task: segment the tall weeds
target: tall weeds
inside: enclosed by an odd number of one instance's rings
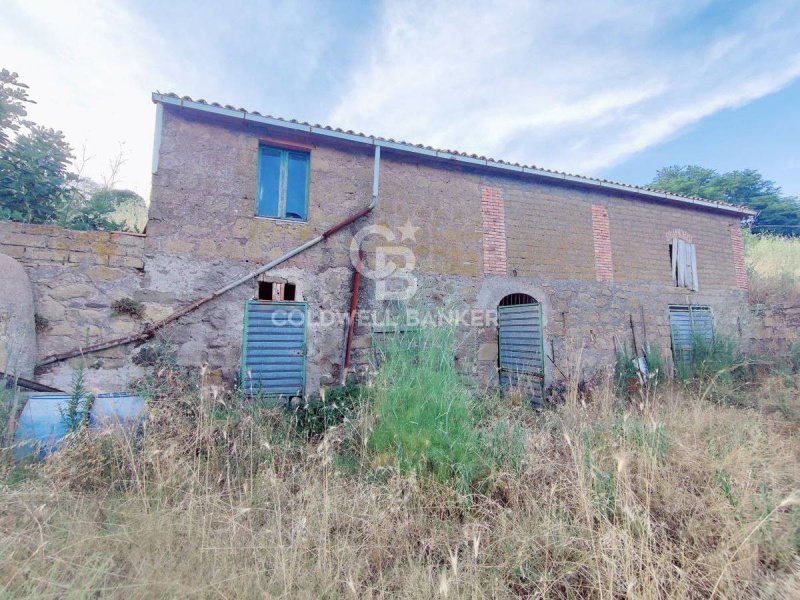
[[[27,474],[26,480],[0,483],[0,590],[7,597],[226,598],[269,597],[298,598],[378,597],[571,598],[791,598],[800,595],[800,515],[795,494],[800,487],[800,443],[796,423],[783,415],[706,402],[679,387],[663,386],[650,404],[630,406],[615,399],[612,382],[593,391],[591,402],[571,401],[539,415],[499,397],[471,398],[451,368],[450,346],[422,335],[413,345],[387,348],[367,400],[345,420],[306,441],[294,419],[279,410],[263,410],[234,395],[213,399],[201,397],[194,383],[166,364],[148,384],[149,417],[141,436],[119,431],[87,432]],[[797,393],[785,390],[791,410],[800,408]],[[352,470],[341,462],[349,456],[359,464]]]
[[[800,237],[790,238],[767,234],[752,235],[747,233],[744,238],[746,250],[746,260],[749,278],[751,299],[757,302],[777,301],[781,302],[792,301],[800,302]]]
[[[379,345],[380,365],[375,385],[374,424],[368,440],[368,448],[372,451],[374,464],[382,466],[396,465],[403,474],[414,472],[424,477],[430,475],[440,483],[454,482],[465,494],[484,465],[477,428],[477,411],[471,396],[454,366],[454,331],[446,329],[411,331],[392,336]]]

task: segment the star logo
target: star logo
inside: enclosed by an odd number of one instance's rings
[[[399,227],[399,231],[401,232],[401,241],[410,240],[416,242],[416,232],[421,228],[416,227],[411,224],[410,220],[407,220],[404,226]]]

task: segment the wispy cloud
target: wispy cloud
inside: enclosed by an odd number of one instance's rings
[[[359,36],[347,32],[364,11],[347,11],[309,1],[294,6],[281,2],[200,3],[185,1],[154,3],[132,3],[121,0],[88,0],[81,2],[9,0],[0,11],[0,66],[18,72],[38,103],[29,109],[30,118],[41,124],[63,130],[78,155],[84,147],[91,158],[83,173],[97,180],[107,173],[109,160],[117,154],[122,143],[127,160],[118,183],[148,197],[155,110],[149,94],[157,89],[285,114],[322,119],[326,102],[320,101],[334,92],[332,65],[342,67]]]
[[[148,94],[157,88],[282,115],[335,124],[368,132],[579,172],[596,172],[675,135],[697,121],[726,108],[739,106],[775,91],[800,75],[800,5],[797,1],[665,0],[494,1],[329,3],[323,1],[220,4],[187,1],[130,3],[123,0],[89,0],[81,2],[6,0],[0,20],[0,65],[18,71],[39,103],[30,109],[33,120],[63,130],[78,152],[84,144],[92,158],[85,173],[99,179],[123,141],[128,158],[120,184],[148,196],[154,113]]]
[[[800,5],[795,2],[763,2],[733,9],[733,3],[664,0],[644,3],[615,0],[586,0],[567,3],[492,2],[439,4],[423,2],[389,4],[383,14],[381,30],[373,37],[371,53],[354,72],[350,88],[330,117],[331,122],[375,133],[580,172],[595,172],[678,133],[686,127],[718,111],[744,104],[779,89],[800,75]]]
[[[43,125],[63,130],[79,155],[84,147],[90,159],[85,166],[85,174],[97,179],[108,173],[108,161],[119,152],[121,143],[128,162],[122,170],[120,184],[133,189],[147,197],[149,190],[149,169],[153,130],[154,112],[146,92],[151,74],[163,70],[162,52],[158,39],[151,36],[145,23],[114,2],[87,2],[80,5],[60,2],[20,2],[7,5],[0,23],[0,54],[4,66],[20,73],[21,79],[31,87],[30,94],[38,103],[28,109],[30,118]]]

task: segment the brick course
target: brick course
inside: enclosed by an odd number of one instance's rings
[[[498,188],[483,186],[481,190],[481,211],[483,222],[483,273],[487,275],[505,275],[507,271],[507,260],[505,214],[505,209],[502,196],[502,190]]]
[[[603,205],[593,204],[591,208],[592,212],[593,237],[594,245],[596,278],[598,282],[603,282],[610,283],[614,281],[613,272],[613,264],[610,235],[608,211]]]
[[[740,290],[748,291],[748,279],[743,240],[741,227],[737,225],[730,226],[731,245],[736,283]]]

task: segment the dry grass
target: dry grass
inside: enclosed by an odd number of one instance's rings
[[[402,475],[390,465],[375,467],[369,456],[370,412],[335,429],[314,445],[299,441],[280,413],[216,406],[204,406],[178,378],[159,387],[143,437],[134,440],[117,434],[83,435],[20,482],[0,489],[0,589],[6,597],[112,597],[123,598],[278,597],[295,598],[430,597],[691,598],[791,598],[800,596],[800,490],[799,380],[770,379],[765,396],[783,393],[783,410],[742,409],[710,404],[668,389],[642,407],[621,408],[607,388],[595,392],[591,406],[582,406],[573,390],[563,407],[539,415],[494,398],[484,421],[487,431],[522,431],[522,453],[506,435],[491,436],[485,451],[501,457],[468,495],[415,474]]]
[[[800,237],[790,238],[766,234],[745,235],[746,255],[752,299],[759,302],[774,300],[792,300],[800,302]]]

